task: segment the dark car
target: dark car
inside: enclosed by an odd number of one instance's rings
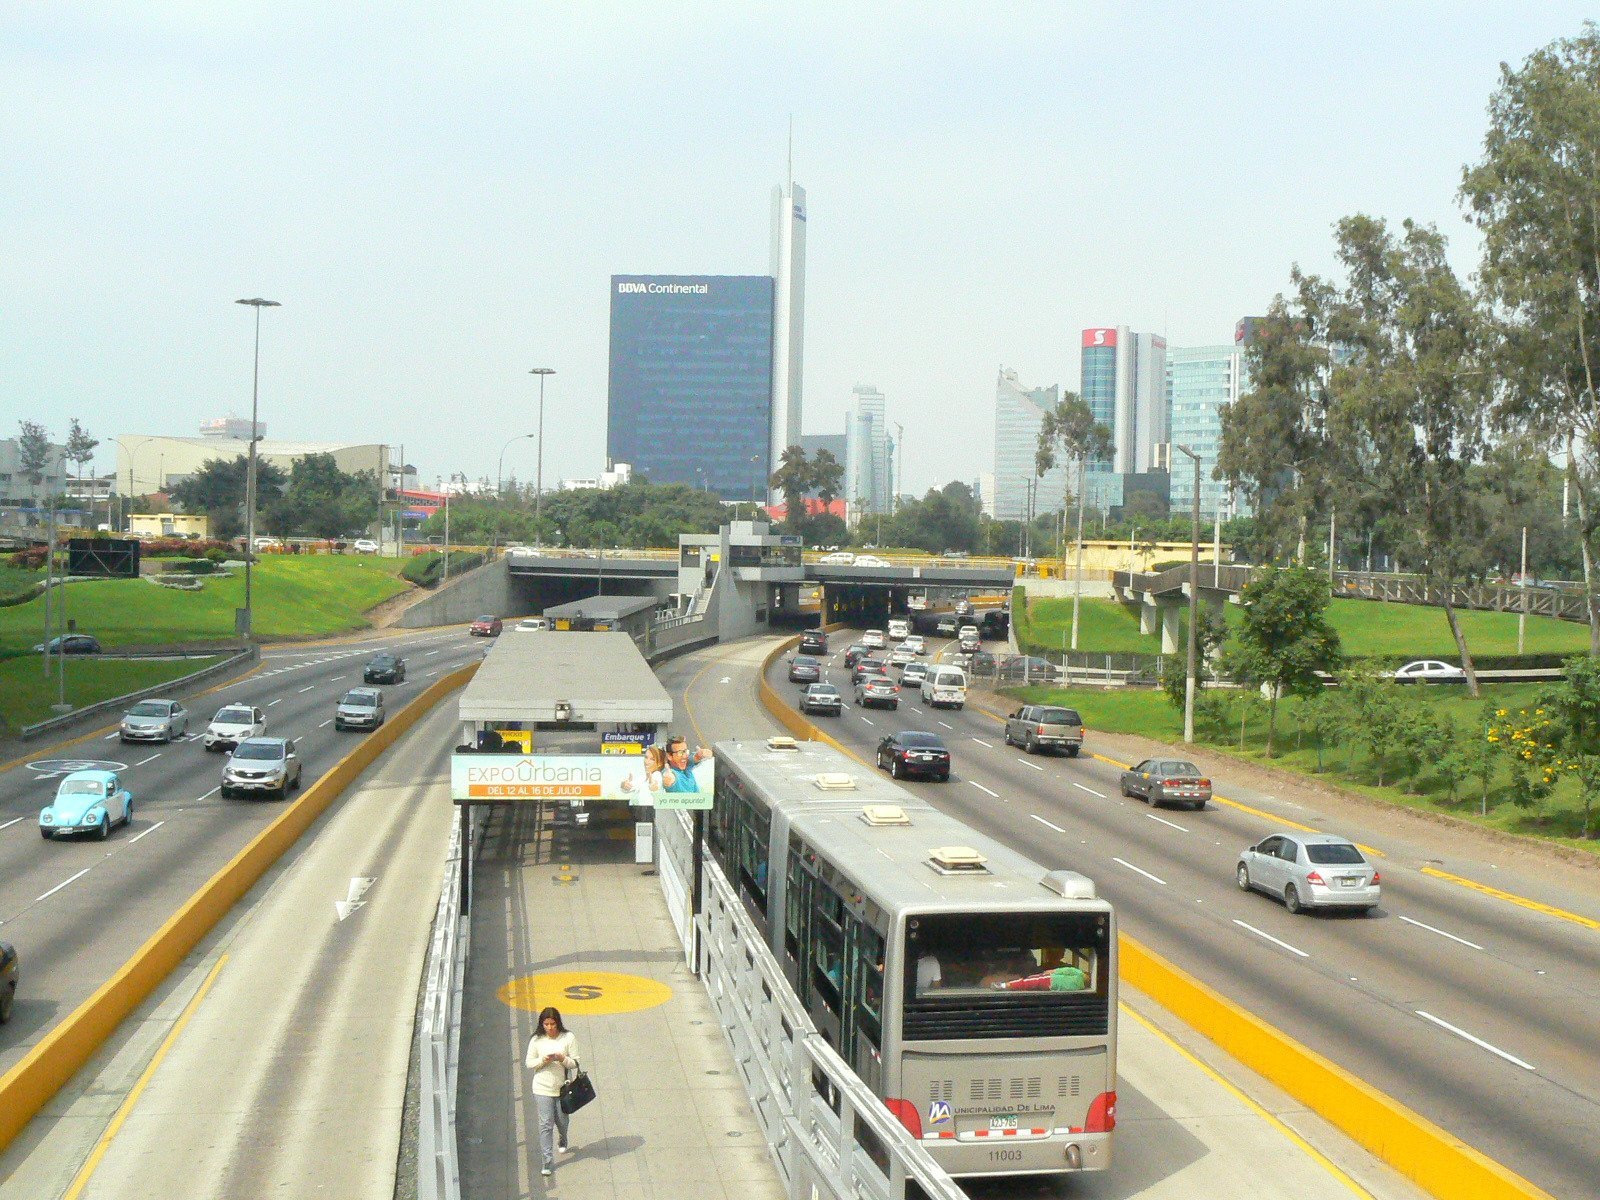
[[[903,731],[886,736],[878,745],[875,764],[897,779],[920,775],[948,782],[951,768],[951,755],[939,735],[927,732]]]
[[[406,676],[406,667],[404,659],[392,653],[382,653],[370,660],[363,670],[363,682],[370,684],[376,683],[395,684],[403,682]]]
[[[845,666],[853,668],[860,659],[873,653],[870,648],[861,643],[853,643],[847,649],[845,655]]]
[[[1042,657],[1034,656],[1015,656],[1003,660],[998,669],[998,675],[1000,679],[1010,682],[1054,682],[1058,677],[1060,669]]]
[[[983,637],[994,640],[1004,639],[1009,635],[1010,619],[1008,612],[996,609],[984,612],[981,616],[979,624],[980,632]]]
[[[987,651],[979,650],[968,656],[968,669],[971,674],[994,675],[997,668],[997,661],[995,655]]]
[[[882,660],[873,658],[862,658],[857,661],[852,669],[851,679],[852,685],[857,685],[865,678],[869,676],[888,676],[887,665]]]
[[[1122,773],[1120,786],[1123,796],[1140,798],[1154,807],[1164,804],[1186,804],[1195,809],[1204,809],[1212,796],[1212,783],[1193,763],[1183,760],[1147,759]]]
[[[825,655],[827,651],[827,638],[824,632],[817,630],[811,630],[801,633],[798,649],[799,653],[809,655]]]
[[[53,638],[47,643],[36,644],[33,648],[34,652],[67,655],[92,655],[102,653],[102,646],[96,637],[82,634],[69,634]]]
[[[900,689],[893,681],[886,677],[874,675],[867,675],[855,684],[855,703],[861,707],[879,706],[894,709],[898,708]]]
[[[0,1024],[7,1022],[10,1017],[18,984],[18,958],[13,945],[0,941]]]
[[[802,693],[799,700],[799,708],[801,712],[838,716],[842,714],[843,698],[837,688],[829,684],[818,683],[808,686]]]
[[[501,634],[503,626],[502,621],[499,617],[491,615],[484,615],[476,618],[469,627],[469,633],[473,636],[495,637]]]
[[[957,631],[957,622],[953,616],[942,616],[936,619],[935,632],[937,636],[954,636]]]
[[[789,682],[812,683],[819,682],[821,678],[821,663],[815,658],[798,654],[790,663],[788,674]]]

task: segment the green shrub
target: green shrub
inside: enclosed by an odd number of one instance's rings
[[[401,576],[420,586],[428,588],[436,587],[443,579],[444,555],[436,550],[414,557],[400,572]],[[449,557],[451,573],[457,575],[484,563],[486,555],[481,552],[452,551]]]
[[[223,549],[219,547],[214,547],[206,552],[205,558],[219,566],[228,559],[228,553]]]
[[[216,573],[219,569],[218,563],[210,558],[197,558],[177,561],[165,564],[169,573],[179,573],[195,575],[204,575]]]

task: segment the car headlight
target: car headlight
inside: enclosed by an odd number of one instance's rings
[[[104,810],[99,808],[95,808],[86,813],[79,824],[86,825],[94,825],[99,823],[104,816]]]
[[[54,822],[54,815],[52,811],[47,809],[41,812],[40,821],[41,825],[52,825]]]

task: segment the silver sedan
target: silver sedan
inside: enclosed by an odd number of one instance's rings
[[[1356,845],[1337,835],[1297,832],[1276,833],[1240,853],[1235,875],[1241,891],[1255,890],[1280,899],[1291,914],[1317,908],[1350,909],[1369,914],[1380,901],[1380,874]]]
[[[1120,783],[1122,794],[1129,797],[1136,796],[1155,807],[1165,804],[1184,804],[1196,809],[1204,809],[1212,798],[1212,783],[1195,764],[1182,760],[1147,759],[1122,773]]]

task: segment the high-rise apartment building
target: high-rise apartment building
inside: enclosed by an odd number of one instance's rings
[[[607,460],[632,464],[634,472],[658,483],[673,482],[708,488],[731,500],[763,497],[772,463],[774,308],[773,279],[762,276],[620,276],[611,279],[611,327],[607,430]]]
[[[1065,464],[1058,463],[1039,482],[1030,484],[1035,474],[1039,432],[1046,412],[1054,409],[1060,398],[1059,384],[1043,388],[1026,388],[1012,369],[1001,367],[998,374],[995,409],[994,468],[991,489],[985,498],[986,510],[998,520],[1021,520],[1029,503],[1029,486],[1035,487],[1036,509],[1041,512],[1059,508],[1065,485]]]
[[[805,282],[806,222],[806,191],[789,179],[785,185],[774,187],[772,216],[771,267],[773,286],[771,382],[771,407],[769,431],[769,462],[774,467],[788,446],[800,443],[802,423],[802,370]]]
[[[845,497],[854,517],[872,513],[886,513],[892,510],[893,466],[894,445],[887,432],[885,396],[873,385],[857,385],[853,390],[853,401],[846,420]]]
[[[1248,515],[1248,503],[1242,495],[1231,492],[1226,482],[1212,479],[1221,445],[1221,411],[1249,388],[1247,347],[1254,320],[1246,317],[1237,324],[1234,343],[1168,350],[1167,371],[1171,442],[1189,446],[1201,459],[1200,511],[1203,519],[1214,519],[1220,510],[1224,516]],[[1192,504],[1194,468],[1187,456],[1174,451],[1170,469],[1170,507],[1174,513],[1187,512]]]

